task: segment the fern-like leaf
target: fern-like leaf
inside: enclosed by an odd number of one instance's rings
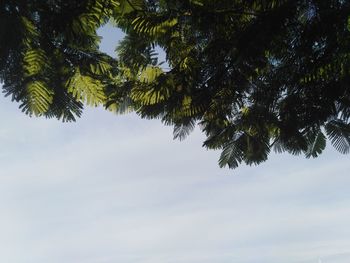
[[[173,133],[173,137],[174,139],[178,139],[181,141],[185,139],[193,130],[195,127],[196,122],[192,119],[189,120],[189,121],[185,123],[175,124],[174,126]]]
[[[141,71],[140,76],[140,81],[144,83],[149,83],[153,82],[156,78],[162,74],[163,72],[161,68],[156,66],[148,66],[148,67]]]
[[[223,150],[220,156],[219,161],[219,165],[221,168],[227,165],[228,167],[232,168],[236,168],[243,160],[243,153],[239,145],[238,140],[232,140],[224,145]]]
[[[27,49],[23,59],[25,72],[27,76],[33,76],[43,72],[42,71],[46,68],[49,67],[48,60],[47,56],[46,56],[44,51],[41,49]]]
[[[48,110],[53,99],[53,92],[49,89],[47,88],[46,84],[42,81],[32,81],[34,82],[30,82],[27,86],[27,96],[26,101],[22,103],[21,107],[23,111],[30,115],[34,114],[36,116],[41,116],[48,111]]]
[[[349,153],[350,149],[350,124],[345,123],[342,121],[338,119],[339,120],[333,120],[326,124],[325,128],[329,139],[330,139],[332,144],[340,153],[345,154]]]
[[[82,75],[78,69],[73,77],[69,79],[66,85],[68,92],[72,94],[72,96],[78,100],[83,102],[91,106],[95,106],[105,103],[106,97],[104,90],[104,85],[98,80],[91,78],[90,76]]]
[[[326,138],[324,134],[320,130],[317,132],[312,134],[309,138],[308,143],[308,147],[306,153],[305,151],[305,156],[308,158],[312,157],[315,158],[322,153],[326,146]]]
[[[148,89],[140,88],[134,88],[131,92],[131,98],[136,102],[142,105],[153,105],[161,102],[169,98],[170,94],[168,89],[164,88],[160,90],[156,89],[153,87]]]
[[[174,27],[178,22],[179,21],[175,18],[170,18],[167,16],[152,17],[152,20],[148,17],[138,16],[132,21],[132,25],[133,25],[135,31],[140,34],[145,34],[152,37],[156,37],[161,35],[167,32],[168,29]]]

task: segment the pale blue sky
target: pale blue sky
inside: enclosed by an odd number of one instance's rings
[[[323,263],[350,263],[350,195],[349,156],[338,154],[331,147],[318,159],[306,160],[302,157],[272,154],[269,161],[257,167],[241,167],[235,170],[219,169],[217,163],[219,152],[207,151],[200,146],[204,136],[197,130],[183,142],[172,141],[172,130],[156,121],[142,120],[133,114],[117,116],[100,109],[87,109],[82,118],[75,123],[61,123],[57,121],[27,117],[7,98],[1,97],[0,162],[0,262],[12,263],[178,263],[318,263],[320,258]],[[109,26],[100,32],[107,38],[101,47],[112,52],[119,36]]]

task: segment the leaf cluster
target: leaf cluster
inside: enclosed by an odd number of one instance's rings
[[[113,0],[109,1],[62,1],[58,0],[46,1],[33,1],[1,1],[0,8],[0,79],[3,84],[3,90],[6,96],[11,96],[12,100],[20,103],[20,108],[29,115],[54,117],[67,121],[73,121],[81,115],[84,104],[96,106],[106,103],[106,86],[115,81],[118,68],[115,60],[99,51],[99,44],[100,38],[95,31],[108,21],[113,12],[117,8],[119,3]]]
[[[159,118],[166,124],[174,126],[174,138],[185,139],[197,122],[207,137],[203,146],[212,149],[221,149],[220,166],[236,167],[241,163],[258,164],[266,160],[271,151],[304,154],[307,158],[316,157],[325,149],[327,138],[340,153],[349,153],[349,112],[350,101],[349,86],[350,62],[349,58],[350,38],[349,25],[350,5],[349,1],[303,1],[299,0],[267,1],[203,1],[164,1],[145,1],[138,7],[116,18],[117,24],[128,34],[117,50],[121,60],[129,69],[131,86],[129,95],[137,113],[146,118]],[[164,49],[170,69],[161,73],[152,61],[152,51],[155,45]],[[145,75],[150,76],[151,81],[142,81]]]
[[[210,149],[218,149],[222,151],[219,161],[220,166],[237,167],[240,163],[258,164],[266,160],[271,151],[303,154],[308,158],[319,156],[326,147],[327,138],[338,151],[344,154],[350,152],[350,2],[339,0],[246,0],[103,0],[69,1],[51,0],[47,1],[2,1],[0,5],[0,78],[6,95],[19,102],[23,111],[31,115],[62,118],[68,122],[81,114],[84,103],[91,106],[103,105],[108,109],[120,113],[134,111],[143,118],[159,118],[164,124],[174,126],[174,138],[183,139],[198,125],[207,137],[203,145]],[[126,36],[115,48],[119,59],[114,59],[98,51],[99,38],[95,30],[110,20],[125,32]],[[167,67],[159,60],[156,48],[164,49]]]

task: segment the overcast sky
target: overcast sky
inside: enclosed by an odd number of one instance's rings
[[[219,152],[207,151],[201,147],[203,137],[198,129],[183,142],[173,141],[171,128],[163,126],[159,121],[142,120],[133,114],[117,116],[100,109],[87,109],[82,118],[75,123],[62,123],[58,121],[26,117],[9,98],[0,98],[0,231],[0,262],[8,263],[208,263],[350,263],[350,190],[349,156],[339,154],[330,147],[319,159],[306,160],[302,157],[272,154],[268,162],[256,167],[241,167],[235,170],[220,169],[217,164]],[[101,48],[111,53],[120,35],[108,27],[100,32],[106,37]]]

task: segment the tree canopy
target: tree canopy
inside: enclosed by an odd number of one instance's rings
[[[219,162],[220,166],[237,167],[240,163],[257,164],[268,159],[270,151],[304,154],[307,158],[316,157],[325,149],[327,138],[338,151],[344,154],[350,152],[350,2],[342,0],[238,0],[96,0],[74,1],[53,0],[14,1],[5,0],[0,3],[0,77],[5,95],[20,103],[20,108],[29,115],[55,117],[64,121],[73,121],[82,114],[83,105],[102,105],[108,109],[119,113],[134,111],[143,118],[158,118],[165,124],[174,126],[174,138],[184,139],[198,124],[206,136],[204,147],[222,150]],[[97,29],[109,21],[124,31],[127,36],[116,46],[117,58],[113,58],[100,51]],[[157,45],[165,51],[168,68],[164,69],[159,61],[155,49]]]

